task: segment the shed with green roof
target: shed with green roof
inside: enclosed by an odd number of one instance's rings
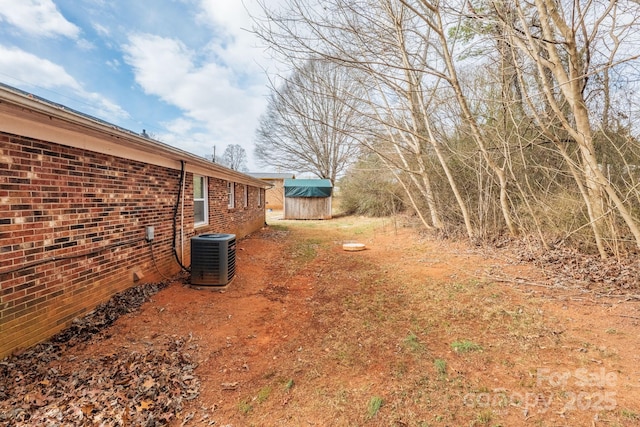
[[[332,195],[333,187],[330,179],[285,179],[284,184],[284,219],[331,219]]]

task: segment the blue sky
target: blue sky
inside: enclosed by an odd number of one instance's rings
[[[253,157],[253,140],[258,118],[266,106],[267,80],[265,72],[271,65],[257,39],[245,29],[252,28],[248,10],[255,15],[259,12],[254,0],[103,0],[0,0],[0,81],[107,121],[135,132],[145,130],[156,139],[198,155],[211,155],[214,145],[219,156],[229,144],[240,144],[247,152],[250,170],[258,170]]]

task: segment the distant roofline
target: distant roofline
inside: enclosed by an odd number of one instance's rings
[[[262,179],[295,179],[295,174],[289,173],[266,173],[254,172],[250,172],[247,174],[255,178]]]
[[[285,179],[284,186],[287,187],[333,187],[330,179]]]

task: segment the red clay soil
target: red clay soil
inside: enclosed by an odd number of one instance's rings
[[[322,222],[281,222],[239,241],[237,248],[237,277],[223,292],[190,289],[185,282],[176,281],[156,294],[137,311],[124,316],[87,342],[65,350],[57,360],[45,362],[58,372],[72,369],[86,359],[101,361],[100,369],[108,372],[107,358],[128,353],[169,354],[167,342],[179,341],[184,377],[198,390],[183,400],[175,413],[148,419],[148,425],[239,426],[629,426],[640,425],[640,301],[636,298],[607,298],[565,282],[562,287],[530,265],[519,263],[505,251],[487,256],[461,245],[426,239],[412,228],[398,228],[388,220],[342,219]],[[109,409],[85,405],[77,419],[77,425],[135,425],[127,417],[98,414]],[[137,403],[133,411],[139,415],[154,409],[153,395]],[[343,251],[343,242],[365,242],[367,249],[360,252]],[[109,393],[94,386],[93,393]],[[29,425],[6,421],[6,425]]]

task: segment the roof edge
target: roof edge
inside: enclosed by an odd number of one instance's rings
[[[12,105],[22,109],[27,109],[34,113],[38,113],[71,125],[76,128],[89,130],[105,136],[115,143],[148,153],[161,154],[176,162],[177,166],[169,166],[178,169],[181,161],[208,171],[215,177],[266,189],[271,187],[263,181],[245,174],[211,162],[204,158],[162,142],[135,133],[102,120],[55,103],[4,84],[0,83],[0,104]]]

